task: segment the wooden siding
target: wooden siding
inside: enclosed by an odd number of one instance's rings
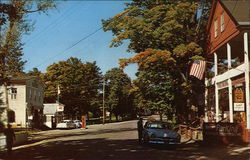
[[[211,16],[212,16],[210,25],[208,28],[209,28],[209,30],[208,35],[209,33],[208,40],[208,49],[207,53],[209,54],[213,54],[216,50],[226,43],[234,37],[238,35],[240,32],[238,28],[237,29],[237,25],[234,20],[233,17],[231,17],[230,13],[229,13],[224,9],[220,3],[221,2],[217,2],[216,4],[215,2],[215,9]],[[224,15],[224,31],[221,32],[221,16],[222,12]],[[218,21],[218,34],[216,38],[215,35],[214,24],[217,19]]]

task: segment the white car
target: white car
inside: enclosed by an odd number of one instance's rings
[[[65,120],[61,121],[61,122],[57,124],[56,128],[66,129],[70,129],[75,128],[77,127],[73,120]]]
[[[79,120],[73,120],[76,125],[77,128],[81,128],[82,126],[82,122]]]

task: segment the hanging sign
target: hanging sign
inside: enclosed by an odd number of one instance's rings
[[[64,110],[64,106],[60,105],[58,106],[57,107],[57,112],[63,112]]]
[[[243,92],[242,88],[236,88],[234,92],[234,103],[244,103],[244,90]]]

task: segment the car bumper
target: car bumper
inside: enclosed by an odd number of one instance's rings
[[[158,138],[150,138],[148,142],[148,143],[155,144],[180,144],[180,140],[178,139],[172,139]]]

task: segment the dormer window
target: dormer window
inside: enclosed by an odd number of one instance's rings
[[[224,17],[224,13],[221,14],[221,20],[220,18],[221,22],[220,20],[221,24],[221,32],[223,32],[225,28]]]
[[[218,19],[216,19],[214,23],[214,33],[215,39],[218,35]]]

